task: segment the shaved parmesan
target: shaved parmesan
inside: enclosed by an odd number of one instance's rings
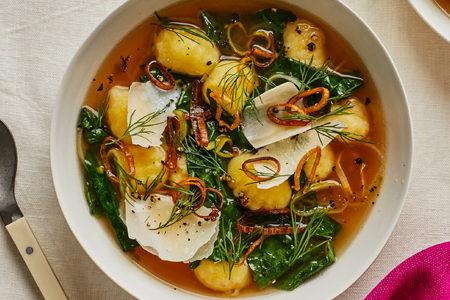
[[[126,223],[130,238],[136,239],[143,248],[151,253],[159,256],[162,260],[188,262],[202,259],[207,257],[212,253],[214,244],[217,237],[219,221],[207,221],[192,214],[184,218],[178,222],[168,227],[157,230],[149,230],[167,222],[169,218],[174,204],[171,196],[161,195],[155,195],[156,202],[137,200],[130,203],[126,202]],[[199,215],[208,215],[212,209],[202,207],[197,211]]]
[[[267,111],[270,106],[277,104],[282,104],[286,103],[294,96],[298,94],[298,89],[292,82],[287,82],[264,93],[259,97],[255,99],[255,105],[258,111],[256,117],[244,115],[242,122],[244,126],[243,131],[246,137],[253,147],[258,148],[265,146],[298,134],[310,129],[311,125],[301,126],[285,126],[276,124],[267,117]]]
[[[176,87],[168,92],[155,86],[150,82],[143,83],[137,82],[133,82],[130,88],[128,98],[128,121],[133,114],[133,117],[131,121],[133,123],[140,119],[145,120],[150,113],[163,112],[151,120],[147,125],[153,125],[145,128],[148,132],[132,136],[132,143],[143,147],[156,146],[160,146],[162,134],[165,130],[167,117],[170,116],[175,108],[175,102],[179,97],[181,92],[180,88]],[[140,128],[139,128],[129,133],[132,134],[139,132]]]
[[[158,252],[153,248],[149,246],[143,246],[141,245],[143,249],[152,254],[158,256]]]
[[[217,239],[219,232],[219,227],[217,226],[214,234],[210,240],[205,244],[198,249],[194,256],[187,260],[183,261],[185,263],[189,263],[194,261],[201,260],[208,257],[212,254],[214,247],[215,242]],[[158,256],[158,252],[153,248],[149,246],[143,246],[143,249],[152,254]]]
[[[263,189],[267,189],[279,185],[288,179],[290,175],[294,174],[298,164],[302,157],[310,150],[319,145],[322,149],[332,140],[328,137],[318,135],[316,131],[311,130],[294,137],[285,139],[261,148],[253,157],[257,157],[268,156],[276,158],[280,163],[280,170],[279,174],[284,176],[276,177],[270,180],[264,181],[257,184],[258,188]],[[346,125],[334,117],[328,117],[314,123],[314,127],[322,125],[326,123],[330,123],[330,126],[337,125],[335,129],[339,132]],[[273,169],[273,164],[269,162],[260,162],[254,163],[254,167],[257,172],[268,173],[268,168]],[[330,135],[334,138],[337,134]]]
[[[201,260],[208,257],[212,254],[214,247],[214,245],[217,239],[219,232],[219,226],[216,226],[216,230],[214,234],[210,240],[205,244],[199,248],[195,255],[191,258],[182,262],[186,263],[189,263],[195,261]],[[218,223],[217,220],[216,223]]]

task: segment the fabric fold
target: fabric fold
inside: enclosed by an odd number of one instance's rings
[[[439,244],[424,250],[407,259],[386,276],[364,300],[433,300],[450,299],[450,242]]]

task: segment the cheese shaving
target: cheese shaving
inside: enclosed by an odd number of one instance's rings
[[[192,214],[186,217],[174,224],[168,227],[156,230],[149,230],[167,222],[174,204],[171,196],[163,195],[154,195],[153,199],[157,199],[155,202],[138,200],[126,204],[126,223],[128,230],[129,237],[136,240],[146,250],[158,256],[163,260],[178,262],[189,262],[202,259],[208,257],[212,253],[215,240],[216,240],[219,228],[219,221],[207,221]],[[202,207],[197,212],[201,215],[209,215],[211,208]]]
[[[312,127],[310,125],[302,126],[287,126],[279,125],[271,121],[267,116],[267,111],[269,107],[273,105],[286,103],[294,96],[298,94],[298,89],[292,82],[286,82],[264,93],[259,97],[255,98],[255,105],[258,111],[257,112],[256,117],[245,115],[244,116],[241,123],[242,123],[244,127],[243,131],[246,137],[253,147],[258,148],[271,144],[306,131]]]
[[[133,113],[133,118],[131,122],[133,123],[150,114],[163,110],[159,115],[151,120],[147,125],[153,124],[152,126],[144,128],[150,132],[134,135],[142,128],[138,128],[129,133],[132,135],[132,143],[143,147],[156,146],[162,145],[161,138],[166,126],[167,117],[170,116],[175,108],[175,104],[180,95],[181,91],[179,87],[176,87],[168,92],[155,86],[150,82],[143,83],[137,82],[133,82],[130,88],[128,98],[128,121]]]
[[[322,149],[332,141],[329,137],[321,136],[319,137],[316,131],[310,130],[292,138],[288,138],[266,146],[260,149],[253,157],[257,157],[268,156],[276,158],[280,163],[280,170],[279,175],[287,175],[285,176],[279,176],[269,180],[261,182],[257,184],[258,188],[263,189],[268,189],[272,187],[277,186],[287,180],[290,175],[294,174],[298,163],[307,152],[319,145]],[[342,129],[346,125],[334,117],[328,117],[313,124],[314,127],[330,122],[330,125],[335,125]],[[273,165],[266,162],[254,163],[254,168],[257,172],[268,173],[268,168],[273,169]],[[332,134],[333,138],[338,134],[336,133]]]

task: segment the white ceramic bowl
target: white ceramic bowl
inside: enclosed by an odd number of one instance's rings
[[[445,14],[438,6],[433,0],[409,0],[411,6],[415,9],[418,14],[431,28],[443,38],[450,43],[450,17]]]
[[[155,11],[176,2],[176,0],[159,1],[155,0],[132,0],[125,3],[100,24],[78,51],[67,70],[60,87],[53,116],[51,136],[51,161],[55,188],[62,210],[69,225],[77,239],[94,262],[113,280],[131,294],[140,299],[198,299],[198,295],[188,294],[163,283],[145,272],[126,256],[119,247],[113,235],[102,226],[100,222],[89,214],[83,191],[83,171],[77,159],[76,146],[76,128],[80,108],[84,101],[89,84],[104,58],[104,54],[109,52],[118,41]],[[289,0],[288,2],[301,7],[325,20],[351,44],[364,62],[376,85],[381,99],[386,119],[388,152],[385,179],[376,204],[363,228],[346,250],[340,254],[337,262],[323,271],[321,275],[307,282],[293,292],[280,292],[265,297],[274,300],[282,294],[283,299],[331,299],[340,294],[362,275],[375,259],[385,244],[395,225],[402,209],[410,179],[412,156],[412,127],[406,97],[398,74],[390,58],[382,44],[370,29],[360,18],[341,2],[334,0]]]

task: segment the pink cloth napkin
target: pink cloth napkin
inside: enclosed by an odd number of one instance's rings
[[[425,300],[433,300],[450,299],[450,243],[448,242],[425,249],[406,260],[398,266],[385,277],[365,299],[366,300]]]

